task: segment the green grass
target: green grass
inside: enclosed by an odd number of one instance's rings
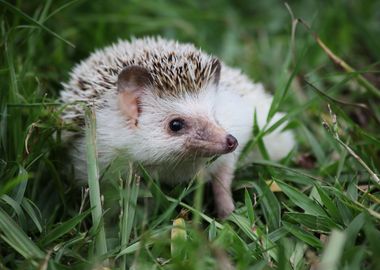
[[[229,264],[238,269],[309,269],[319,264],[321,269],[380,269],[380,186],[378,181],[380,166],[380,105],[379,94],[380,26],[380,1],[291,1],[289,10],[283,3],[276,1],[176,1],[8,1],[0,0],[0,249],[0,269],[100,269],[101,263],[112,269],[169,269],[227,269]],[[255,127],[254,136],[246,151],[258,148],[266,158],[266,151],[262,138],[285,121],[296,134],[297,148],[279,164],[268,160],[249,160],[248,164],[240,165],[233,184],[236,211],[226,221],[214,220],[209,189],[196,180],[173,188],[161,186],[147,175],[137,176],[134,165],[118,160],[99,176],[93,144],[93,121],[89,112],[87,133],[89,170],[89,188],[79,188],[73,180],[72,166],[60,137],[62,130],[70,128],[59,118],[63,107],[57,101],[60,83],[67,80],[70,68],[94,50],[122,38],[157,34],[182,41],[189,41],[218,56],[229,64],[240,68],[256,81],[261,81],[275,97],[269,118],[278,111],[287,111],[287,116],[271,126]],[[327,56],[328,49],[333,53],[330,57],[346,62],[338,66]],[[318,44],[312,33],[316,33],[323,43]]]

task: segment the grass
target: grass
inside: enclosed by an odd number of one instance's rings
[[[192,1],[78,1],[0,1],[0,54],[0,269],[129,269],[216,269],[276,269],[380,269],[380,186],[378,181],[380,166],[379,37],[380,1],[293,1],[287,6],[277,1]],[[297,148],[279,164],[264,158],[239,165],[233,185],[236,210],[226,221],[214,220],[209,188],[196,179],[184,186],[169,187],[161,186],[147,175],[138,176],[133,164],[117,161],[99,176],[92,144],[92,115],[88,114],[89,188],[79,188],[73,180],[72,168],[60,137],[62,130],[70,128],[59,119],[63,106],[57,102],[58,93],[72,66],[95,49],[109,44],[117,39],[156,34],[193,43],[218,56],[229,64],[240,68],[257,81],[261,81],[275,95],[268,120],[278,111],[287,111],[287,116],[271,126],[255,127],[253,139],[246,149],[246,153],[257,147],[267,157],[262,138],[285,121],[296,134]]]

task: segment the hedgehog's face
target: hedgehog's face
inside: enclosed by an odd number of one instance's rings
[[[235,150],[238,144],[236,138],[230,134],[229,134],[222,128],[205,117],[181,116],[172,116],[171,120],[164,122],[166,127],[166,132],[169,136],[167,138],[177,144],[172,149],[178,148],[175,151],[192,158],[198,156],[207,157],[229,153]]]
[[[210,92],[209,95],[199,95],[192,97],[172,99],[170,109],[166,110],[166,116],[160,121],[162,130],[162,138],[165,138],[166,142],[165,144],[171,148],[174,152],[179,153],[189,158],[193,158],[197,156],[207,157],[229,153],[235,150],[237,146],[237,140],[217,123],[213,114],[212,107],[212,102],[214,98]]]
[[[214,115],[213,106],[215,101],[216,85],[212,84],[205,89],[196,94],[185,94],[178,97],[159,97],[152,91],[144,91],[138,96],[134,91],[130,92],[119,92],[119,105],[124,114],[129,120],[129,125],[131,129],[134,137],[134,145],[130,145],[129,148],[134,148],[132,151],[137,160],[150,162],[188,160],[193,160],[198,157],[209,157],[233,152],[236,148],[238,143],[235,137],[229,133],[219,125]],[[139,67],[129,67],[122,72],[119,76],[119,90],[122,86],[137,89],[142,86],[136,85],[142,77],[149,81],[149,73],[145,70]],[[121,82],[121,78],[126,79]],[[149,87],[145,85],[145,89]]]

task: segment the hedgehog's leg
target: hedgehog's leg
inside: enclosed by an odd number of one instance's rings
[[[223,162],[225,163],[219,164],[218,169],[213,171],[212,176],[212,187],[214,195],[215,206],[217,213],[218,217],[223,219],[227,217],[228,215],[232,213],[235,208],[232,196],[231,188],[231,184],[233,177],[234,168],[233,168],[232,164],[228,164],[227,162]]]

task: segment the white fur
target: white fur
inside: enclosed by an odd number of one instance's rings
[[[264,127],[271,104],[272,100],[272,96],[265,92],[262,84],[254,83],[250,80],[238,70],[223,65],[219,88],[219,92],[216,109],[216,114],[222,126],[238,139],[239,145],[235,152],[223,156],[216,161],[208,170],[212,172],[219,169],[219,166],[226,164],[232,164],[234,168],[238,158],[242,150],[251,138],[252,134],[255,110],[258,124],[260,128]],[[289,131],[280,131],[284,126],[284,124],[273,132],[264,137],[264,143],[269,154],[272,160],[278,160],[284,157],[291,151],[295,144],[293,133]],[[278,113],[271,119],[270,125],[274,123],[284,115],[283,113]],[[258,151],[254,151],[254,155],[248,156],[251,158],[256,158],[260,156]]]

